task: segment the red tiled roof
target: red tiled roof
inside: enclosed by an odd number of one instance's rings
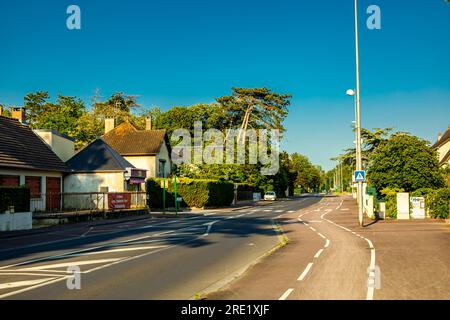
[[[164,141],[168,144],[167,134],[165,130],[139,130],[134,126],[128,122],[124,122],[103,136],[102,139],[121,155],[154,155],[158,153]]]
[[[39,170],[64,172],[69,170],[64,163],[50,148],[50,147],[27,126],[22,124],[17,120],[0,116],[0,167]]]

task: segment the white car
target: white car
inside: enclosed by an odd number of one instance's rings
[[[276,193],[272,191],[269,191],[265,193],[264,198],[265,201],[276,201]]]

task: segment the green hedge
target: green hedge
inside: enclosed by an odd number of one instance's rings
[[[182,178],[177,181],[177,196],[182,198],[181,207],[197,207],[195,208],[228,206],[232,203],[234,195],[234,187],[233,183],[224,181],[210,180],[198,180]],[[155,178],[157,179],[148,179],[146,183],[147,188],[147,192],[149,195],[148,205],[152,208],[163,208],[163,189],[161,185],[163,179]],[[166,190],[166,207],[174,207],[174,186],[173,179],[167,179],[168,183],[168,186]]]
[[[394,219],[397,218],[397,193],[402,192],[404,192],[404,189],[394,188],[386,188],[382,190],[381,191],[382,198],[381,200],[385,202],[386,206],[386,215],[389,217]]]
[[[26,187],[12,187],[0,186],[0,213],[4,213],[10,206],[14,206],[14,212],[30,212],[30,189]]]
[[[432,218],[448,219],[449,215],[450,205],[449,206],[450,198],[450,187],[446,187],[448,188],[444,188],[433,190],[426,195],[426,205],[428,212]]]

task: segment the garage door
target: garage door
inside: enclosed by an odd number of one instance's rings
[[[56,177],[47,177],[46,180],[46,209],[49,211],[56,211],[60,210],[61,194],[60,192],[61,188],[61,179]]]
[[[31,195],[31,198],[40,198],[41,190],[41,177],[36,177],[26,176],[25,179],[25,183],[27,187],[29,187]]]

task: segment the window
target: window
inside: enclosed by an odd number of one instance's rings
[[[166,177],[165,166],[166,160],[159,160],[159,177],[165,178]]]
[[[0,175],[0,186],[19,186],[20,182],[20,178],[19,176],[7,175]]]

